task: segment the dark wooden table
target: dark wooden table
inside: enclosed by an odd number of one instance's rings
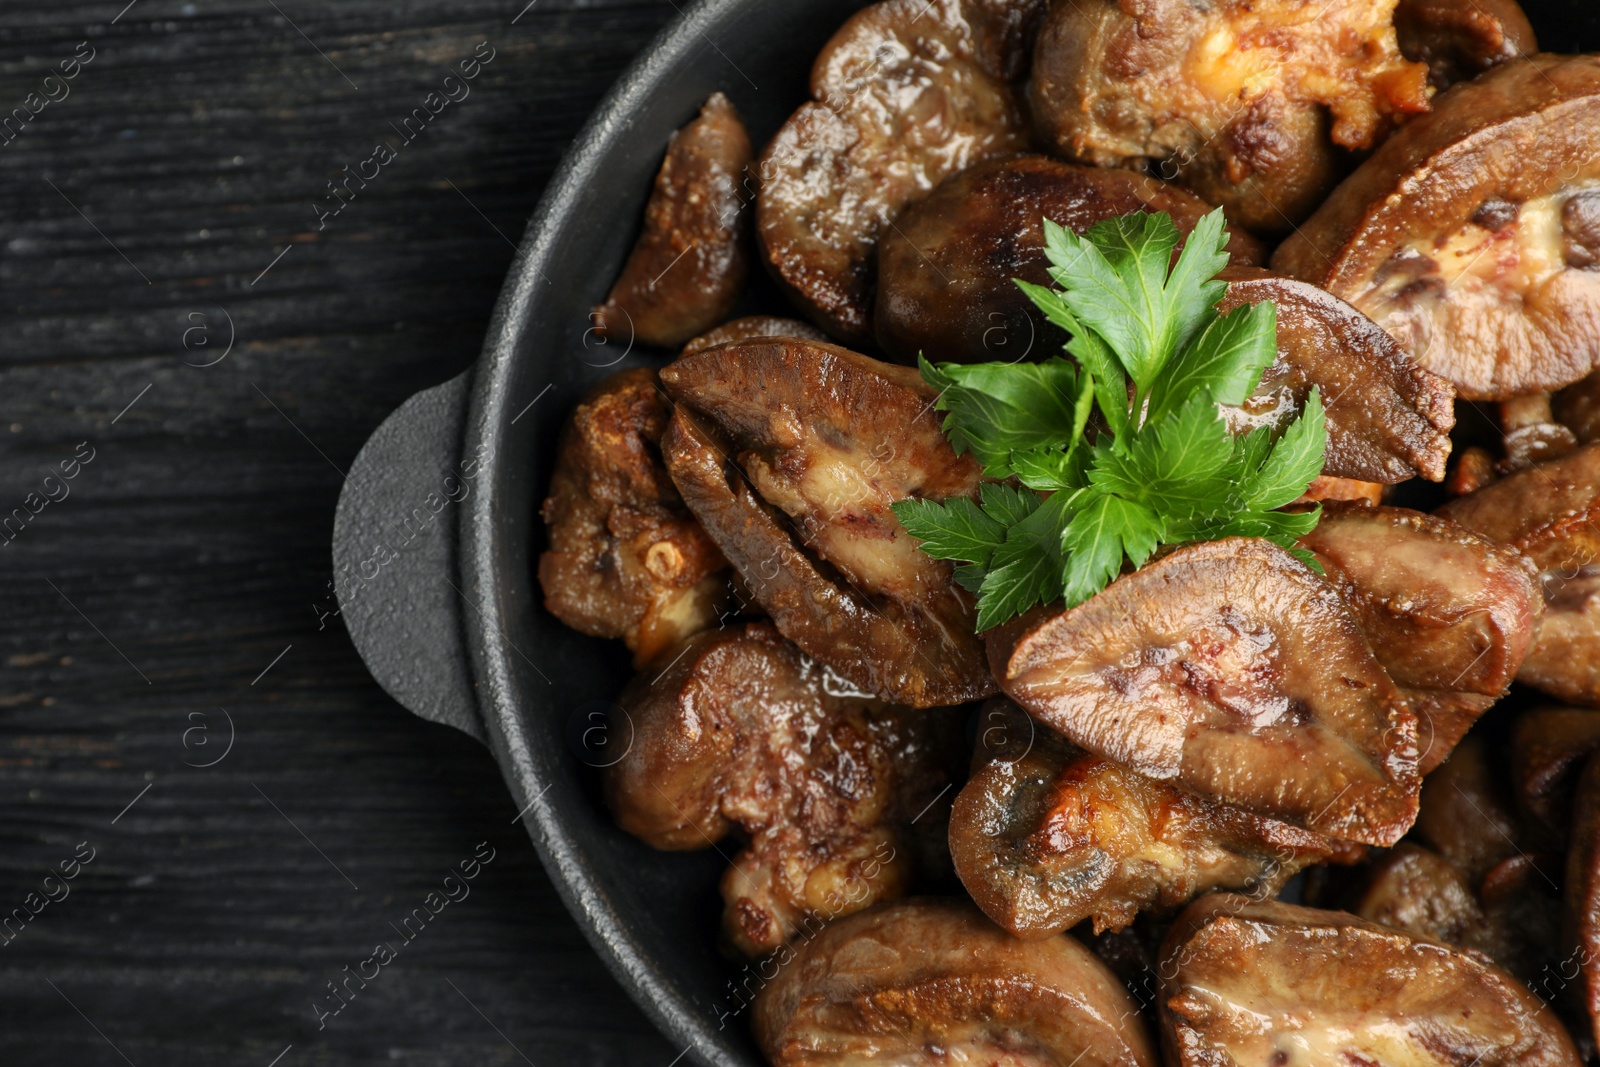
[[[676,9],[670,0],[3,0],[0,12],[0,172],[0,521],[0,664],[0,974],[0,1064],[615,1064],[668,1066],[676,1054],[609,978],[548,885],[490,756],[463,735],[413,719],[372,683],[330,608],[330,528],[343,471],[383,416],[416,390],[452,376],[472,362],[521,229],[562,152],[607,87]],[[319,224],[317,206],[399,121],[485,40],[495,53],[463,101],[451,105],[336,217]],[[412,941],[396,929],[463,860],[494,855]],[[386,941],[402,949],[334,1015],[330,991]]]

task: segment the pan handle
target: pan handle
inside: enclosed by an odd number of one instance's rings
[[[454,727],[484,743],[486,736],[477,708],[464,639],[457,549],[459,506],[471,493],[483,491],[477,458],[462,456],[463,430],[472,371],[414,395],[391,414],[368,439],[350,469],[338,503],[332,545],[335,590],[342,619],[362,659],[379,685],[406,709],[424,719]]]

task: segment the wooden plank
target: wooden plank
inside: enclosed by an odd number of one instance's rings
[[[572,135],[632,55],[675,13],[672,3],[538,0],[515,25],[516,2],[177,0],[20,2],[0,6],[0,116],[87,40],[95,57],[0,155],[0,512],[19,507],[85,441],[95,458],[11,540],[0,539],[0,578],[10,609],[0,616],[0,912],[21,906],[83,841],[96,858],[0,950],[0,1063],[270,1064],[339,1063],[667,1064],[676,1055],[605,973],[548,885],[487,752],[450,730],[413,720],[372,685],[336,619],[320,630],[316,606],[326,600],[332,513],[342,475],[366,436],[400,400],[470,364],[523,223]],[[352,166],[483,40],[496,50],[463,101],[450,105],[324,228],[313,205]],[[330,1016],[327,983],[358,967],[481,841],[496,858],[339,1012]],[[228,726],[234,746],[215,767]]]

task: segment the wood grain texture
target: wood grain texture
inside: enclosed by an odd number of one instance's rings
[[[328,608],[330,524],[343,472],[368,434],[403,398],[469,365],[525,220],[571,136],[636,51],[676,13],[671,0],[538,0],[512,25],[525,0],[136,0],[13,0],[0,6],[0,117],[11,112],[86,40],[95,58],[0,151],[0,520],[64,485],[44,480],[85,441],[95,457],[0,546],[0,665],[0,918],[43,891],[43,879],[86,840],[97,854],[58,899],[0,945],[0,1063],[271,1064],[332,1064],[669,1064],[676,1055],[605,973],[548,885],[488,753],[459,734],[412,719],[374,686]],[[451,104],[322,229],[315,209],[344,165],[354,167],[483,40],[496,50],[464,101]],[[313,1002],[331,1006],[326,984],[358,966],[484,840],[496,858],[321,1029]]]

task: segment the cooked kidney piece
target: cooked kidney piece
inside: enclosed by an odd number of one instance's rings
[[[1175,923],[1164,946],[1160,1007],[1168,1062],[1185,1067],[1272,1065],[1279,1067],[1325,1067],[1330,1064],[1575,1067],[1583,1061],[1551,1009],[1512,976],[1472,954],[1351,915],[1223,894],[1197,900]]]
[[[569,627],[594,636],[623,638],[640,666],[677,641],[714,623],[727,585],[727,562],[687,509],[662,465],[658,445],[671,413],[652,370],[633,368],[610,377],[576,408],[562,436],[549,494],[541,513],[549,532],[549,548],[539,557],[538,574],[547,609]]]
[[[912,364],[919,353],[934,361],[974,362],[1036,359],[1058,353],[1065,336],[1042,317],[1012,279],[1049,286],[1042,222],[1046,218],[1081,234],[1103,220],[1138,211],[1167,212],[1185,235],[1212,207],[1187,191],[1128,170],[1090,168],[1036,156],[982,162],[945,180],[929,197],[910,205],[880,242],[875,326],[878,343],[893,357]],[[1228,250],[1236,263],[1260,263],[1264,250],[1250,235],[1236,230],[1230,236]]]
[[[755,599],[788,638],[863,691],[917,707],[948,706],[994,693],[969,595],[954,584],[951,565],[923,555],[889,508],[912,497],[940,500],[977,493],[980,468],[970,457],[958,457],[941,432],[932,391],[912,369],[888,364],[830,345],[770,338],[722,346],[681,358],[662,371],[662,378],[680,405],[662,446],[666,464],[689,506],[741,575]]]
[[[1245,889],[1271,897],[1301,868],[1331,859],[1354,860],[1364,849],[1207,800],[1085,752],[1029,717],[1008,700],[991,700],[980,717],[976,761],[981,761],[951,809],[950,846],[958,875],[986,915],[1016,936],[1030,939],[1055,935],[1091,917],[1096,932],[1125,929],[1142,909],[1169,913],[1202,893],[1218,888]]]
[[[1362,506],[1327,502],[1318,526],[1299,543],[1317,555],[1327,578],[1351,610],[1374,653],[1394,681],[1412,696],[1412,710],[1418,714],[1422,749],[1420,769],[1424,774],[1443,761],[1477,716],[1505,692],[1526,658],[1543,613],[1543,601],[1531,563],[1519,552],[1441,518],[1403,508]]]
[[[938,826],[944,813],[926,810],[949,784],[949,760],[961,727],[945,712],[916,712],[860,697],[838,695],[837,681],[764,622],[704,634],[690,640],[664,672],[642,672],[620,698],[624,721],[613,728],[632,738],[624,758],[606,770],[606,796],[620,826],[659,849],[701,849],[737,832],[748,840],[723,877],[724,934],[733,946],[750,957],[765,955],[802,930],[905,893],[919,867],[908,827],[919,816]]]
[[[1517,678],[1571,704],[1600,705],[1600,524],[1600,444],[1590,444],[1559,459],[1533,465],[1447,504],[1439,513],[1465,526],[1510,545],[1529,557],[1541,573],[1546,610],[1532,648]]]
[[[1370,649],[1350,611],[1330,585],[1282,548],[1263,540],[1235,538],[1186,546],[1120,579],[1070,612],[1038,612],[990,632],[988,645],[993,672],[1003,691],[1030,713],[1091,752],[1212,799],[1347,841],[1391,845],[1410,827],[1418,808],[1417,723],[1401,694]]]
[[[1600,373],[1594,373],[1552,396],[1552,415],[1557,422],[1570,430],[1579,443],[1587,444],[1600,440]]]
[[[1400,0],[1393,14],[1399,46],[1406,58],[1425,63],[1429,69],[1429,81],[1440,90],[1472,78],[1496,65],[1539,52],[1534,30],[1516,0]]]
[[[1352,307],[1316,286],[1250,267],[1231,267],[1222,273],[1229,290],[1219,306],[1223,311],[1271,300],[1277,309],[1278,358],[1264,373],[1255,393],[1241,407],[1224,409],[1232,427],[1240,431],[1293,418],[1301,411],[1312,388],[1318,388],[1325,407],[1328,441],[1324,475],[1368,483],[1394,484],[1417,476],[1442,481],[1451,445],[1448,435],[1454,424],[1453,389],[1448,382],[1420,368],[1381,328]]]
[[[843,1067],[847,1065],[998,1064],[1015,1067],[1155,1067],[1158,1057],[1134,1004],[1113,974],[1084,946],[1068,936],[1021,942],[1000,930],[967,902],[925,899],[885,905],[832,923],[813,939],[780,952],[777,977],[760,990],[755,1002],[754,1025],[759,1045],[774,1067]]]
[[[727,97],[717,92],[706,102],[697,118],[673,135],[647,205],[643,231],[605,303],[593,312],[594,327],[609,341],[634,341],[661,347],[676,347],[729,316],[748,276],[749,260],[745,236],[749,229],[741,193],[753,150],[741,119]]]
[[[1427,68],[1401,56],[1392,20],[1395,0],[1055,0],[1041,28],[1028,93],[1042,142],[1062,156],[1100,166],[1154,167],[1227,210],[1230,220],[1264,234],[1281,234],[1308,216],[1339,179],[1347,150],[1368,149],[1385,134],[1397,117],[1428,110]]]
[[[1576,782],[1588,757],[1600,747],[1600,710],[1545,706],[1521,713],[1513,725],[1511,743],[1512,779],[1520,809],[1534,822],[1565,839],[1569,825]]]
[[[749,316],[730,321],[694,338],[685,344],[680,354],[687,355],[723,344],[767,337],[790,337],[816,341],[826,341],[826,335],[808,323],[793,319],[774,316]]]
[[[1585,377],[1600,359],[1600,152],[1600,57],[1542,55],[1497,68],[1440,96],[1432,113],[1406,124],[1378,149],[1274,254],[1273,268],[1327,288],[1381,324],[1422,366],[1453,382],[1465,400],[1500,400],[1559,388]]]
[[[1420,809],[1413,837],[1458,867],[1472,884],[1479,884],[1496,866],[1518,853],[1522,834],[1509,792],[1509,781],[1502,763],[1491,759],[1487,744],[1479,735],[1466,738],[1439,769],[1429,775],[1423,787]]]
[[[815,61],[811,77],[812,101],[802,105],[772,139],[761,160],[757,227],[769,267],[800,308],[815,322],[840,339],[859,343],[870,337],[876,242],[907,204],[927,195],[942,179],[981,160],[1022,150],[1029,144],[1026,120],[1013,81],[1023,59],[1023,31],[1043,0],[885,0],[860,10],[836,33]]]

